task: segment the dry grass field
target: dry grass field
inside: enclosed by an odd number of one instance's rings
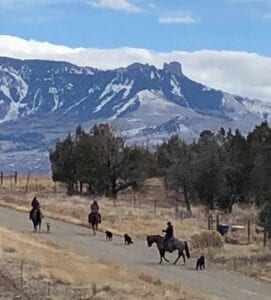
[[[206,232],[207,228],[207,211],[202,207],[193,208],[192,218],[187,216],[183,207],[177,208],[173,197],[166,194],[164,187],[159,179],[154,178],[147,181],[142,191],[135,194],[130,190],[120,193],[115,203],[112,199],[104,198],[98,198],[102,219],[101,230],[110,230],[114,233],[122,235],[126,231],[137,239],[145,239],[147,234],[160,234],[166,225],[167,221],[173,221],[176,237],[190,241],[192,248],[192,253],[195,257],[202,253],[210,260],[229,270],[233,270],[271,282],[270,241],[267,247],[263,248],[263,235],[255,233],[255,222],[258,212],[255,208],[246,208],[234,207],[232,215],[225,215],[220,212],[220,222],[245,226],[244,230],[228,233],[226,237],[221,238],[218,234],[211,231]],[[0,205],[26,211],[30,210],[30,202],[35,194],[40,201],[45,216],[83,225],[86,225],[87,217],[92,199],[78,196],[67,197],[64,188],[60,184],[54,185],[49,176],[31,176],[26,193],[26,186],[27,180],[26,176],[20,176],[16,187],[6,180],[0,190]],[[247,241],[247,220],[251,220],[251,235],[249,245]]]
[[[81,256],[69,250],[57,246],[50,242],[41,240],[38,237],[31,234],[18,234],[0,226],[0,263],[1,271],[5,270],[9,276],[13,280],[15,285],[20,285],[22,276],[22,289],[29,297],[29,299],[94,299],[126,299],[186,299],[197,300],[218,299],[214,297],[209,297],[186,288],[179,283],[169,283],[154,276],[150,273],[137,272],[118,265],[93,258]]]

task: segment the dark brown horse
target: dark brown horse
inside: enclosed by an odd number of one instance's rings
[[[187,242],[186,241],[182,241],[175,238],[171,238],[167,243],[166,248],[164,245],[164,237],[159,235],[148,235],[147,238],[147,242],[149,247],[151,247],[154,242],[157,246],[158,250],[160,254],[160,264],[162,263],[162,259],[163,259],[168,262],[169,262],[169,260],[165,258],[165,252],[167,252],[171,253],[177,250],[178,250],[178,256],[174,263],[175,265],[181,256],[183,257],[184,265],[185,263],[185,256],[183,252],[185,250],[187,258],[189,259],[190,258],[190,254]]]
[[[33,233],[34,232],[35,233],[37,232],[37,228],[39,225],[39,233],[41,230],[41,226],[43,217],[43,213],[41,211],[39,207],[35,208],[33,208],[30,212],[29,217],[32,221],[34,229]]]
[[[91,224],[91,225],[93,231],[93,235],[96,235],[96,231],[98,230],[98,224],[101,223],[101,215],[97,212],[93,212],[88,215],[88,223]]]

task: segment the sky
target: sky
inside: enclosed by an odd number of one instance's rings
[[[65,60],[81,65],[87,65],[105,69],[125,66],[136,61],[162,66],[163,62],[178,60],[182,65],[185,74],[196,80],[213,87],[244,96],[271,101],[271,55],[271,0],[0,0],[0,55],[21,58],[33,58]]]

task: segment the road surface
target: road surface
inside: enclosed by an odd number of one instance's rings
[[[186,266],[182,266],[182,257],[178,265],[167,264],[158,265],[159,257],[156,247],[148,248],[145,241],[136,241],[132,246],[125,246],[123,238],[114,236],[112,242],[105,241],[105,237],[104,233],[99,233],[94,237],[89,229],[60,221],[53,220],[46,218],[43,222],[50,222],[52,231],[50,235],[44,234],[38,235],[42,238],[48,239],[62,246],[67,247],[79,253],[92,256],[125,265],[134,269],[145,270],[150,270],[158,275],[162,278],[181,282],[189,287],[211,295],[217,296],[223,299],[238,300],[271,300],[271,284],[263,283],[256,280],[237,273],[220,270],[207,262],[207,269],[203,271],[195,271],[195,261],[191,258]],[[19,232],[27,232],[32,231],[32,224],[28,218],[28,214],[5,208],[0,208],[0,225]],[[172,262],[176,256],[176,253],[168,256]]]

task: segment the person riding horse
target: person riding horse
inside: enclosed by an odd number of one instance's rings
[[[172,237],[173,239],[174,233],[174,229],[172,224],[170,223],[172,222],[167,222],[167,228],[164,230],[161,231],[166,233],[166,234],[164,238],[163,244],[164,248],[167,248],[168,244],[168,242]]]
[[[101,222],[101,216],[99,212],[99,206],[96,200],[94,200],[90,207],[91,211],[91,214],[96,214],[98,216],[99,222],[100,224]]]
[[[35,195],[31,203],[32,208],[29,214],[29,218],[32,220],[34,227],[34,231],[35,233],[37,229],[37,225],[39,225],[39,229],[41,229],[41,221],[43,217],[43,215],[40,208],[40,204]]]
[[[99,206],[96,200],[94,200],[90,207],[92,213],[98,213],[99,211]]]
[[[33,214],[36,209],[40,209],[40,205],[39,201],[38,201],[36,196],[35,196],[32,201],[31,204],[32,208],[30,212],[30,219],[32,219]]]
[[[32,201],[31,204],[33,209],[41,207],[40,206],[40,205],[39,201],[38,201],[36,196],[35,196]]]
[[[99,212],[99,206],[96,200],[94,200],[90,207],[91,211],[89,215],[88,216],[88,223],[91,224],[93,231],[94,236],[96,234],[96,230],[98,230],[98,224],[101,223],[101,216]]]

